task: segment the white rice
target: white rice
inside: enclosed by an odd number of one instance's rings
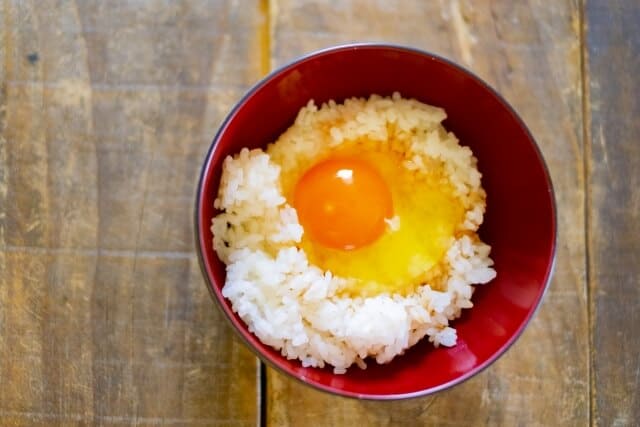
[[[480,241],[475,233],[482,222],[485,209],[485,194],[480,185],[481,176],[476,167],[476,160],[468,148],[460,146],[454,135],[445,131],[441,124],[446,117],[445,110],[402,98],[397,93],[391,98],[350,99],[340,106],[332,101],[318,109],[312,101],[300,111],[294,124],[268,151],[243,149],[237,156],[225,158],[219,193],[214,206],[222,212],[213,219],[214,248],[227,267],[227,278],[222,292],[248,327],[262,342],[279,350],[289,359],[299,359],[304,366],[322,367],[330,363],[336,373],[344,373],[353,363],[365,369],[364,359],[371,356],[378,363],[387,363],[426,336],[434,345],[454,346],[458,337],[448,321],[459,317],[462,309],[471,307],[472,284],[488,283],[496,276],[489,257],[490,247]],[[448,179],[466,210],[465,219],[446,254],[445,265],[449,266],[445,291],[434,290],[428,283],[419,287],[415,293],[407,296],[383,294],[366,298],[341,296],[340,291],[351,279],[341,278],[310,264],[304,251],[297,248],[303,233],[294,208],[288,204],[282,192],[281,169],[290,171],[310,164],[313,160],[346,142],[364,137],[385,144],[391,136],[404,149],[405,161],[402,167],[417,171],[434,161],[443,164]]]

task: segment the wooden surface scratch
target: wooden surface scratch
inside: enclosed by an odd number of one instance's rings
[[[458,54],[464,64],[468,65],[472,65],[473,61],[472,52],[472,46],[476,43],[476,39],[471,33],[467,22],[469,19],[461,9],[460,1],[456,0],[449,1],[450,6],[448,12],[443,12],[443,16],[451,20],[452,27],[456,38],[459,49],[459,53]]]

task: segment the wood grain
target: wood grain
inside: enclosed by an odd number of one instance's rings
[[[632,426],[640,424],[640,388],[639,280],[640,179],[639,114],[640,8],[636,2],[464,0],[325,1],[289,0],[80,1],[70,2],[0,0],[0,426],[90,425],[372,425],[597,425]],[[518,343],[492,367],[463,384],[434,397],[385,403],[342,399],[317,392],[268,369],[265,395],[261,397],[257,360],[235,338],[207,295],[193,250],[192,207],[199,166],[220,121],[245,90],[268,70],[312,50],[353,41],[380,41],[407,44],[449,57],[473,70],[502,93],[523,117],[541,146],[555,184],[560,232],[555,277],[541,309]]]
[[[0,3],[0,385],[0,425],[255,425],[257,418],[256,358],[235,340],[204,287],[193,250],[192,215],[195,185],[201,163],[216,128],[232,104],[262,73],[259,29],[263,21],[257,2],[209,1],[169,2],[61,2],[7,1]]]
[[[637,77],[640,66],[640,32],[636,29],[640,18],[640,4],[636,1],[623,1],[607,4],[588,0],[585,13],[587,34],[585,52],[588,75],[587,88],[590,94],[586,108],[590,141],[588,148],[589,193],[588,228],[590,303],[592,316],[591,323],[594,350],[592,387],[594,419],[597,425],[628,426],[640,425],[640,330],[640,238],[640,122],[636,119],[640,113],[640,82]]]
[[[435,397],[390,403],[363,402],[343,399],[316,392],[272,370],[267,371],[267,417],[269,425],[480,425],[586,425],[589,421],[589,351],[584,232],[584,160],[580,48],[580,4],[576,2],[445,1],[433,2],[412,1],[378,2],[363,1],[298,2],[291,0],[273,0],[271,5],[273,65],[281,64],[309,51],[334,44],[355,41],[382,41],[407,44],[447,56],[469,67],[501,92],[523,117],[535,136],[548,163],[556,191],[560,232],[555,277],[541,309],[517,344],[492,367],[469,381]]]

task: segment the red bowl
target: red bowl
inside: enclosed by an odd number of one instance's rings
[[[505,100],[480,79],[464,69],[438,56],[407,47],[371,44],[358,44],[337,47],[313,53],[277,70],[253,87],[229,114],[212,143],[203,166],[198,189],[195,216],[196,244],[203,273],[212,296],[245,342],[266,363],[313,387],[343,396],[371,399],[395,399],[426,395],[455,385],[479,372],[500,357],[520,335],[537,309],[548,285],[554,264],[556,241],[556,214],[552,183],[539,149],[523,122]],[[225,280],[225,267],[217,257],[212,246],[211,220],[215,213],[213,202],[217,194],[223,158],[244,148],[264,147],[275,139],[292,124],[299,109],[312,99],[318,104],[332,99],[338,102],[350,97],[367,97],[371,94],[391,95],[394,91],[432,105],[443,107],[449,116],[443,124],[472,150],[478,159],[483,185],[488,195],[485,220],[480,230],[481,238],[491,246],[497,277],[490,283],[476,288],[473,299],[475,306],[452,323],[458,333],[458,344],[451,348],[435,348],[424,340],[385,366],[370,362],[366,371],[352,366],[345,375],[334,375],[331,369],[304,368],[297,360],[287,360],[277,351],[261,343],[233,311],[229,302],[220,294]]]

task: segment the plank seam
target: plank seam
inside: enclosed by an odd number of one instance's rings
[[[259,369],[259,375],[260,379],[258,391],[259,395],[259,402],[260,406],[258,411],[259,417],[259,427],[266,427],[267,425],[267,371],[265,363],[258,359]]]
[[[591,288],[591,257],[589,244],[590,240],[590,215],[591,203],[589,179],[591,171],[590,161],[591,157],[591,151],[590,142],[591,138],[590,131],[591,118],[589,106],[590,94],[588,80],[587,24],[585,11],[587,0],[579,0],[579,24],[580,54],[582,125],[583,156],[584,222],[585,231],[584,238],[585,257],[584,261],[585,269],[585,280],[587,303],[588,338],[589,356],[587,367],[587,375],[589,387],[588,405],[589,417],[589,425],[595,425],[595,383],[593,375],[594,365],[593,324],[594,320],[593,305],[593,294]]]
[[[270,0],[259,0],[259,10],[262,17],[262,23],[259,30],[259,44],[260,52],[261,72],[264,77],[271,71],[271,44],[272,24],[270,6],[271,8]]]
[[[272,66],[272,36],[274,31],[271,8],[275,6],[271,0],[259,0],[259,11],[263,19],[259,34],[260,40],[259,40],[261,63],[261,71],[263,76],[267,75],[271,72]],[[267,410],[268,398],[267,369],[263,361],[258,358],[257,367],[258,380],[257,389],[257,402],[259,406],[257,412],[258,417],[257,424],[260,427],[266,427],[268,423],[268,415]]]
[[[195,251],[148,250],[118,249],[90,248],[62,247],[45,247],[14,245],[0,245],[0,252],[11,253],[23,253],[31,255],[73,256],[96,257],[131,258],[135,257],[149,259],[190,259],[195,257]]]

